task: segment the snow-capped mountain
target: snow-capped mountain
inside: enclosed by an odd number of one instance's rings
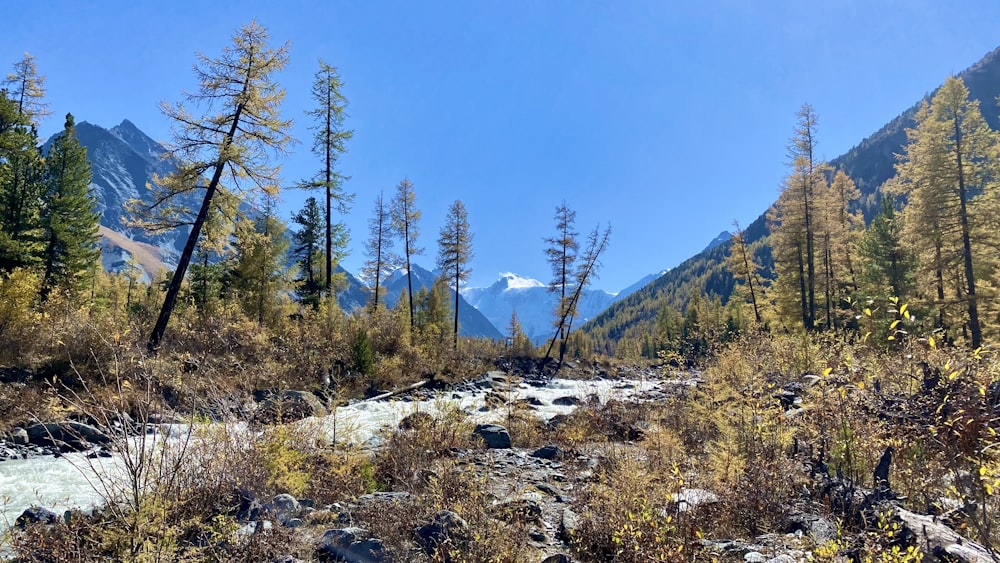
[[[481,312],[465,298],[464,293],[460,294],[459,309],[459,334],[463,336],[499,339],[503,338],[501,331]],[[395,305],[407,287],[406,269],[399,269],[392,273],[384,283],[386,290],[386,301],[390,306]],[[430,289],[438,276],[434,273],[415,264],[411,264],[413,276],[413,288],[414,294],[422,288]],[[454,290],[449,289],[449,301],[454,304]]]
[[[466,288],[461,291],[463,297],[483,314],[496,327],[506,333],[512,314],[516,312],[519,321],[526,335],[536,342],[541,342],[552,336],[553,330],[554,312],[558,302],[558,295],[547,291],[546,285],[537,280],[522,277],[512,273],[501,273],[497,282],[485,288]],[[586,289],[581,297],[578,307],[579,316],[574,324],[579,326],[608,307],[616,300],[616,295],[602,290]]]

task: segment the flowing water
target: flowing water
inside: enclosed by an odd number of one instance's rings
[[[121,475],[121,462],[113,458],[87,459],[84,454],[71,454],[56,458],[51,456],[0,462],[0,533],[13,524],[18,515],[31,505],[48,507],[59,513],[73,507],[86,509],[103,504],[105,496],[101,494],[105,480]],[[403,417],[419,410],[433,414],[443,408],[456,406],[470,413],[476,422],[501,422],[503,414],[502,410],[479,411],[484,404],[485,390],[480,391],[442,392],[432,399],[361,401],[339,407],[332,416],[306,420],[306,424],[320,424],[332,440],[335,427],[337,441],[363,444],[373,439],[383,429],[395,427]],[[691,384],[688,380],[665,381],[651,380],[579,380],[553,379],[543,387],[534,387],[521,383],[493,390],[512,403],[522,399],[534,398],[539,405],[532,407],[536,415],[546,420],[558,414],[569,414],[576,407],[555,405],[553,401],[562,397],[585,399],[592,396],[603,402],[611,398],[625,399],[662,385]]]

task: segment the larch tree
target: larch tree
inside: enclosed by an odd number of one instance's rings
[[[978,100],[969,100],[969,93],[961,79],[953,76],[949,78],[933,97],[931,103],[922,107],[915,117],[916,127],[907,130],[908,142],[897,164],[897,185],[908,201],[904,214],[904,220],[910,239],[921,254],[921,261],[930,263],[931,282],[936,287],[939,306],[939,322],[944,326],[947,295],[954,286],[956,304],[964,305],[963,328],[972,347],[977,348],[983,343],[977,279],[989,279],[996,264],[983,240],[974,240],[973,231],[977,218],[983,214],[982,203],[988,200],[994,190],[992,168],[998,144],[997,134],[988,127],[980,112]]]
[[[548,291],[557,294],[559,298],[554,314],[555,318],[553,326],[557,328],[556,338],[564,342],[567,336],[565,319],[571,312],[569,306],[569,295],[571,290],[573,271],[579,249],[578,234],[575,230],[575,211],[570,210],[564,200],[556,209],[555,219],[556,223],[556,235],[545,239],[547,246],[545,250],[546,258],[550,265],[553,277],[548,286]]]
[[[252,203],[259,195],[272,196],[278,192],[278,168],[271,163],[272,156],[283,154],[292,140],[288,133],[291,122],[280,118],[280,107],[286,93],[273,79],[288,63],[288,43],[274,49],[268,46],[269,34],[255,20],[238,30],[218,59],[199,54],[195,72],[198,82],[198,89],[185,97],[190,104],[204,109],[204,115],[194,115],[183,103],[162,105],[163,113],[173,121],[173,142],[169,152],[178,163],[177,171],[164,178],[155,178],[152,203],[147,206],[132,205],[140,225],[154,228],[189,223],[191,230],[172,277],[158,318],[148,340],[149,350],[156,351],[163,337],[185,275],[204,225],[210,213],[224,211],[217,206],[217,198],[222,197],[222,201]],[[201,204],[194,218],[190,218],[192,210],[185,202],[192,194],[201,194]]]
[[[398,263],[399,259],[393,252],[394,237],[392,230],[392,220],[389,207],[385,202],[381,191],[376,199],[373,214],[369,221],[369,237],[365,245],[365,254],[367,258],[361,272],[361,277],[372,289],[371,303],[373,314],[377,311],[382,279],[387,276]]]
[[[472,244],[473,235],[470,229],[467,211],[464,205],[460,200],[456,200],[449,208],[445,223],[440,232],[437,265],[455,293],[454,306],[453,343],[456,350],[458,342],[460,289],[462,285],[468,278],[472,271],[469,265],[473,257]]]
[[[817,242],[816,249],[817,261],[820,267],[816,283],[822,287],[822,301],[824,316],[823,327],[837,329],[849,314],[843,311],[843,306],[858,287],[853,258],[864,224],[860,212],[852,209],[861,195],[851,178],[839,169],[831,182],[821,182],[816,196],[817,208],[815,225]]]
[[[596,278],[601,267],[600,257],[607,248],[610,241],[611,228],[609,224],[602,232],[599,225],[588,235],[585,250],[573,266],[572,279],[569,295],[561,316],[556,325],[556,333],[549,345],[545,357],[549,358],[557,336],[571,333],[573,320],[577,314],[577,308],[586,288]],[[562,365],[566,350],[566,339],[564,335],[560,340],[560,344],[558,366]]]
[[[232,274],[234,288],[245,313],[263,325],[274,325],[280,318],[282,297],[292,285],[286,259],[289,242],[285,234],[286,226],[274,213],[274,203],[269,203],[255,219],[242,219],[237,223],[235,235],[235,255]]]
[[[45,190],[41,215],[41,224],[44,248],[42,260],[43,266],[41,296],[43,300],[56,288],[69,292],[77,291],[86,285],[95,272],[100,256],[97,246],[100,214],[96,212],[96,201],[89,191],[92,176],[86,148],[80,144],[76,132],[74,119],[71,114],[67,114],[63,132],[55,139],[47,156],[44,179]]]
[[[739,224],[735,219],[733,223],[735,230],[730,239],[730,252],[727,258],[726,265],[736,281],[736,287],[734,293],[750,303],[753,309],[756,323],[758,327],[762,326],[762,319],[759,304],[762,300],[763,283],[760,272],[761,267],[755,258],[752,250],[745,240],[745,231],[741,229]]]
[[[405,265],[407,272],[407,293],[409,300],[410,329],[413,330],[415,326],[413,289],[412,284],[411,257],[420,254],[423,250],[416,243],[419,232],[417,223],[422,215],[415,203],[415,194],[412,183],[405,178],[398,184],[395,195],[390,206],[390,214],[393,231],[399,236],[403,243]]]
[[[782,182],[781,194],[768,216],[772,234],[772,240],[777,278],[775,283],[776,297],[780,309],[789,317],[794,309],[805,330],[810,331],[815,328],[816,314],[816,244],[818,195],[825,185],[826,165],[818,161],[816,151],[817,116],[809,104],[804,104],[797,114],[797,123],[788,148],[791,169]]]
[[[325,291],[330,294],[332,286],[334,264],[338,261],[336,239],[347,232],[343,223],[334,224],[332,217],[334,207],[341,214],[347,213],[355,194],[345,193],[343,183],[349,179],[336,169],[337,160],[346,150],[346,143],[353,135],[353,131],[344,128],[347,101],[341,92],[343,86],[336,68],[320,60],[319,68],[314,77],[311,93],[316,108],[305,112],[315,120],[311,128],[315,131],[312,149],[314,155],[321,159],[323,165],[319,172],[310,180],[300,183],[297,187],[313,190],[320,190],[324,193],[325,211]]]
[[[11,98],[16,103],[18,113],[24,116],[32,124],[37,126],[42,118],[50,114],[45,98],[45,77],[38,74],[37,66],[34,57],[26,52],[22,60],[14,64],[14,71],[7,75],[4,85],[8,91]]]

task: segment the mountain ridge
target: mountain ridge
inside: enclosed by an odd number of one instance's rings
[[[734,287],[734,280],[723,264],[731,243],[727,242],[707,248],[691,257],[641,290],[617,302],[579,329],[606,345],[602,352],[613,353],[617,342],[623,338],[642,338],[652,333],[656,315],[664,305],[683,311],[692,295],[698,293],[717,297],[726,303]],[[843,170],[854,180],[862,195],[859,208],[868,222],[878,209],[881,185],[894,174],[895,155],[900,153],[906,141],[905,129],[914,125],[913,118],[922,103],[933,96],[939,86],[848,150],[830,161],[832,167]],[[994,100],[1000,91],[1000,46],[957,75],[964,80],[972,98],[979,100],[981,112],[991,128],[1000,131],[1000,108]],[[769,235],[765,211],[745,228],[744,239],[753,249],[756,259],[766,268],[765,277],[769,279],[773,263],[767,239]]]

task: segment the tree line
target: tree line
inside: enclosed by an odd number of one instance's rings
[[[961,78],[950,77],[932,98],[923,102],[906,134],[908,140],[896,156],[895,173],[880,189],[879,211],[866,227],[859,210],[859,191],[845,171],[835,170],[816,156],[818,117],[809,104],[800,108],[788,151],[789,165],[778,200],[768,214],[770,238],[754,244],[770,244],[776,273],[772,281],[762,275],[762,266],[739,231],[733,236],[728,267],[736,279],[738,301],[752,308],[755,326],[813,331],[851,331],[890,342],[911,326],[944,342],[963,342],[976,349],[1000,327],[990,321],[997,318],[997,223],[1000,212],[997,183],[1000,160],[1000,135],[988,126]]]
[[[345,223],[334,216],[348,214],[356,195],[345,190],[348,179],[337,166],[354,132],[346,126],[347,104],[338,70],[320,59],[311,87],[312,107],[306,111],[313,134],[311,150],[317,161],[317,173],[290,186],[314,192],[292,216],[293,230],[275,213],[281,184],[277,161],[289,151],[291,122],[280,113],[286,90],[274,78],[289,62],[289,45],[271,46],[268,32],[254,21],[238,30],[217,58],[199,54],[195,70],[197,85],[181,102],[160,105],[172,128],[167,154],[176,168],[167,175],[152,177],[149,199],[129,201],[130,225],[155,233],[186,226],[191,229],[174,271],[154,282],[147,293],[162,292],[162,300],[146,342],[150,352],[158,351],[177,306],[193,307],[204,320],[236,301],[246,316],[259,324],[278,325],[299,306],[314,310],[333,307],[345,281],[336,266],[346,255],[350,236]],[[81,292],[100,270],[97,202],[88,190],[91,178],[85,149],[76,138],[72,116],[67,117],[66,128],[43,157],[37,136],[38,120],[45,116],[44,81],[28,54],[8,80],[0,104],[0,195],[3,199],[0,223],[0,272],[9,278],[17,273],[38,271],[40,299],[56,288],[82,303],[87,297]],[[429,329],[458,349],[460,290],[471,274],[473,236],[466,206],[458,199],[450,207],[437,241],[436,265],[442,274],[432,288],[413,290],[412,259],[423,253],[419,240],[421,215],[413,183],[403,178],[390,196],[376,195],[364,248],[365,259],[360,278],[369,288],[366,312],[373,316],[385,309],[385,280],[392,271],[405,268],[408,288],[396,306],[406,314],[409,333]],[[558,341],[561,358],[583,288],[596,277],[601,253],[607,247],[610,229],[594,229],[581,252],[573,226],[574,215],[563,202],[557,218],[558,237],[546,240],[546,253],[556,275],[550,289],[560,294],[549,355]],[[142,276],[134,259],[125,267],[129,303]]]

